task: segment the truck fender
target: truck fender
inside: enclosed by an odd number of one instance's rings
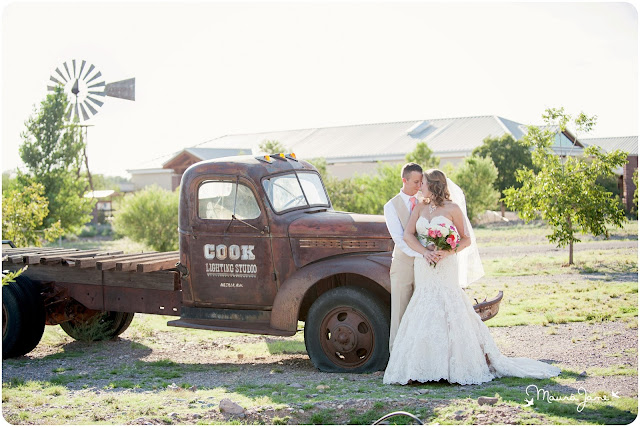
[[[371,255],[358,255],[325,260],[306,266],[296,272],[282,284],[279,289],[273,304],[270,323],[272,328],[291,331],[296,330],[300,307],[307,291],[319,281],[336,274],[345,273],[356,274],[368,278],[382,286],[390,294],[390,283],[389,268],[382,263],[370,259]]]

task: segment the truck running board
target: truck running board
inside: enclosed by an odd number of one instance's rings
[[[176,320],[168,321],[167,324],[169,326],[200,329],[221,331],[269,335],[284,336],[293,336],[297,331],[289,331],[274,329],[270,327],[269,323],[257,322],[239,324],[235,322],[223,320],[211,319],[180,318]]]

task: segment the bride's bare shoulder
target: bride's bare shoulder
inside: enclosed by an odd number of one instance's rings
[[[462,211],[458,205],[452,201],[448,200],[446,200],[444,204],[444,206],[447,210],[449,212],[454,213],[462,212]]]

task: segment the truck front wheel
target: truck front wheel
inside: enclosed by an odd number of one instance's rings
[[[134,316],[134,313],[129,313],[110,311],[105,312],[100,312],[91,317],[86,320],[71,320],[60,324],[61,328],[70,336],[75,339],[81,341],[98,341],[112,339],[123,333],[129,326]]]
[[[304,330],[306,348],[312,362],[317,369],[326,372],[344,372],[357,373],[378,371],[385,369],[389,356],[389,338],[390,318],[388,309],[377,298],[364,288],[349,287],[335,288],[321,295],[313,304],[309,310]]]

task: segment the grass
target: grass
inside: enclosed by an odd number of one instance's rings
[[[578,395],[578,389],[574,386],[578,373],[565,369],[560,377],[544,380],[501,378],[479,386],[465,387],[437,383],[417,386],[380,386],[381,378],[372,374],[357,376],[357,380],[350,381],[336,375],[331,375],[321,383],[329,387],[322,391],[317,390],[317,382],[302,381],[303,389],[299,390],[283,383],[265,384],[247,383],[208,388],[200,385],[195,393],[187,388],[190,384],[180,383],[183,387],[174,391],[165,388],[153,389],[135,379],[126,378],[128,371],[126,367],[120,367],[115,374],[122,379],[112,381],[101,391],[91,387],[79,395],[72,388],[47,381],[25,381],[19,378],[13,378],[3,383],[3,402],[5,417],[9,423],[60,424],[92,424],[97,423],[124,424],[140,418],[150,421],[170,418],[172,424],[190,424],[189,417],[195,413],[203,414],[198,424],[230,424],[236,421],[210,417],[216,413],[217,403],[224,398],[231,399],[245,408],[269,408],[275,414],[267,424],[370,424],[389,412],[403,410],[413,414],[429,424],[476,423],[488,420],[500,424],[501,419],[482,418],[496,415],[475,401],[481,396],[499,396],[498,406],[506,411],[510,408],[516,414],[514,423],[557,424],[593,424],[630,423],[637,415],[637,399],[627,398],[613,399],[607,390],[588,393],[589,399],[582,412],[578,412],[576,402],[537,400],[533,408],[525,408],[526,388],[530,383],[547,390],[559,386],[570,387],[564,392],[552,392],[555,397]],[[161,360],[140,365],[136,368],[179,369],[182,374],[197,369],[196,365],[178,364],[168,360]],[[588,375],[637,375],[637,371],[620,365],[606,371],[594,369],[588,371]],[[340,409],[334,406],[344,402],[346,398],[368,402]],[[394,418],[393,424],[411,424],[409,418]],[[118,388],[132,390],[124,394],[110,393]],[[25,410],[45,403],[47,407],[34,411]],[[300,408],[291,412],[287,407]],[[597,400],[607,396],[608,401]],[[333,401],[333,407],[326,406]]]
[[[539,221],[535,221],[528,224],[507,225],[497,226],[493,225],[479,226],[473,227],[480,247],[498,246],[542,245],[550,244],[546,236],[551,234],[553,231],[551,227]],[[624,224],[622,229],[613,228],[609,230],[611,240],[627,240],[629,241],[638,239],[638,220],[633,220]],[[579,234],[575,236],[583,242],[598,241],[604,240],[604,237],[597,237]]]
[[[414,414],[428,424],[584,424],[628,424],[637,417],[638,398],[623,397],[613,400],[609,390],[589,390],[589,400],[581,413],[573,401],[536,401],[533,407],[524,407],[527,386],[532,384],[552,390],[557,397],[576,395],[583,379],[578,372],[586,371],[587,376],[606,376],[613,380],[637,375],[637,366],[621,363],[638,354],[638,348],[599,348],[606,340],[607,332],[595,330],[589,335],[575,337],[573,342],[589,346],[614,360],[609,366],[564,369],[561,376],[546,380],[502,378],[477,386],[464,387],[438,383],[416,386],[382,386],[382,377],[374,374],[353,375],[328,374],[319,381],[310,379],[304,370],[282,379],[293,368],[273,362],[273,355],[291,355],[302,360],[305,350],[302,332],[287,338],[263,336],[246,343],[245,334],[168,327],[165,322],[176,317],[137,314],[119,344],[128,356],[114,365],[103,350],[115,344],[110,342],[86,344],[72,341],[58,326],[47,326],[41,345],[49,347],[49,356],[4,360],[2,365],[23,373],[3,378],[2,396],[3,416],[12,424],[269,424],[370,424],[389,412],[403,410]],[[626,322],[628,328],[637,329],[638,294],[637,271],[637,248],[580,251],[575,253],[576,266],[563,267],[569,252],[547,257],[534,254],[506,257],[484,262],[488,275],[466,290],[470,297],[491,297],[503,289],[504,297],[498,316],[487,322],[488,326],[536,324],[550,326],[544,329],[551,341],[561,328],[556,325],[568,322],[588,322],[596,324],[613,320]],[[549,244],[543,236],[550,231],[545,226],[525,225],[476,229],[480,245]],[[223,361],[207,364],[191,363],[188,358],[149,360],[154,352],[164,350],[166,333],[182,344],[203,346]],[[268,382],[234,382],[235,373],[252,368],[252,362],[238,361],[238,353],[246,358],[271,357]],[[228,398],[264,417],[226,418],[219,414],[218,405],[222,398]],[[192,374],[214,372],[228,375],[228,384],[214,386]],[[637,221],[611,235],[616,240],[637,239]],[[30,378],[28,366],[48,363],[49,378]],[[499,396],[497,407],[480,406],[477,401],[478,396]],[[399,417],[389,421],[396,424],[410,424],[411,419]],[[302,384],[302,390],[290,386],[291,380]],[[357,403],[338,408],[348,398]],[[509,418],[499,418],[498,411],[511,414]],[[320,383],[329,388],[318,390]]]
[[[542,275],[577,274],[601,274],[612,275],[638,272],[637,248],[622,248],[624,249],[593,250],[574,252],[574,265],[567,267],[568,257],[568,252],[553,256],[533,254],[524,254],[511,257],[503,257],[487,260],[483,263],[487,276],[492,277]]]
[[[571,267],[562,267],[562,256],[547,257],[532,255],[500,258],[485,263],[486,276],[470,286],[466,292],[471,299],[476,298],[480,301],[486,297],[491,298],[502,290],[504,294],[498,315],[486,323],[490,326],[507,326],[533,324],[543,325],[582,321],[599,322],[620,319],[628,320],[637,319],[638,310],[637,249],[613,249],[580,252],[576,254],[576,265]]]
[[[124,253],[145,252],[151,251],[151,249],[142,243],[135,242],[127,237],[115,239],[95,239],[91,238],[87,239],[74,237],[67,239],[57,240],[46,244],[45,247],[55,247],[70,248],[82,250],[95,249],[117,251],[123,251]]]

